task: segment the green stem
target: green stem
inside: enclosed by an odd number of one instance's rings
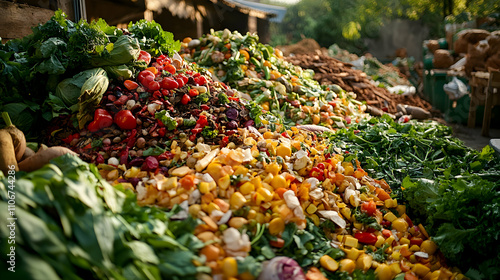
[[[4,121],[5,122],[7,127],[10,126],[12,126],[13,125],[8,113],[9,112],[2,112],[2,117]]]

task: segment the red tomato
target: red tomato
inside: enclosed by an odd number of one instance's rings
[[[161,88],[169,90],[175,89],[179,87],[179,85],[177,81],[170,77],[165,77],[161,82],[160,84]]]
[[[124,86],[129,90],[133,90],[137,88],[138,86],[139,85],[135,82],[131,80],[125,80],[124,82]]]
[[[200,77],[196,77],[194,80],[196,84],[201,85],[205,85],[207,82],[207,78],[206,80],[205,76],[198,76]]]
[[[196,89],[190,89],[189,92],[189,96],[194,97],[198,95],[199,95],[199,91]]]
[[[141,84],[146,85],[151,81],[153,81],[155,77],[154,73],[148,70],[144,70],[140,72],[138,76],[138,80]]]
[[[177,78],[176,81],[178,84],[178,86],[179,88],[183,87],[186,83],[182,78]]]
[[[141,50],[138,58],[137,59],[137,60],[141,60],[146,62],[147,64],[148,65],[149,65],[151,60],[151,56],[148,52],[144,51]]]
[[[366,213],[372,217],[376,210],[376,203],[373,201],[366,201],[368,202],[363,202],[361,206],[361,211]]]
[[[370,245],[374,245],[377,241],[377,237],[375,234],[366,232],[356,232],[354,236],[359,242]]]
[[[160,88],[160,83],[157,83],[159,82],[152,80],[154,81],[150,81],[147,87],[148,87],[149,90],[154,91],[159,90]]]
[[[191,100],[192,99],[188,96],[190,95],[184,94],[181,100],[181,102],[183,105],[187,105]]]
[[[130,110],[122,110],[115,114],[114,118],[114,122],[122,129],[127,130],[134,129],[137,125],[135,116],[134,116]]]
[[[171,74],[175,74],[177,70],[178,69],[174,68],[176,67],[170,64],[164,66],[164,70],[165,70],[171,73]]]
[[[280,238],[277,238],[277,240],[270,240],[269,243],[272,247],[281,248],[283,247],[285,243],[284,239]]]
[[[413,245],[421,246],[422,242],[423,244],[423,239],[418,237],[413,237],[410,239],[410,243],[411,247]]]

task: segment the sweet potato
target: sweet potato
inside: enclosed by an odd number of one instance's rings
[[[5,124],[6,122],[6,127],[4,128],[10,135],[11,136],[15,151],[16,159],[16,161],[20,161],[24,154],[26,147],[26,141],[24,133],[13,125],[7,112],[2,112],[2,119],[3,117]]]
[[[55,147],[50,147],[46,148],[44,147],[40,148],[38,152],[24,160],[19,163],[19,170],[29,172],[36,170],[42,167],[53,159],[68,153],[71,154],[76,155],[76,153],[67,148],[58,146],[53,146]]]
[[[4,175],[8,174],[7,172],[13,169],[10,167],[14,166],[14,171],[19,171],[13,142],[12,138],[10,134],[7,130],[3,129],[0,132],[0,169]]]

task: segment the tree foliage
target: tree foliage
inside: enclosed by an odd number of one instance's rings
[[[372,0],[352,0],[348,1],[328,0],[302,0],[296,4],[288,7],[287,13],[281,24],[273,27],[271,31],[277,35],[273,37],[272,45],[296,43],[303,38],[314,38],[321,46],[328,47],[334,43],[352,52],[359,53],[364,50],[363,39],[377,37],[385,21],[398,18],[414,20],[420,20],[429,27],[431,36],[436,38],[444,36],[445,17],[449,19],[456,19],[458,15],[466,13],[470,14],[472,18],[483,17],[495,12],[500,13],[500,1],[496,0]]]

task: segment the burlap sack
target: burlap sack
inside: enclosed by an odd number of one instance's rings
[[[439,49],[434,52],[433,65],[435,68],[442,69],[446,69],[450,67],[453,63],[454,61],[452,56],[448,50],[440,49]]]

